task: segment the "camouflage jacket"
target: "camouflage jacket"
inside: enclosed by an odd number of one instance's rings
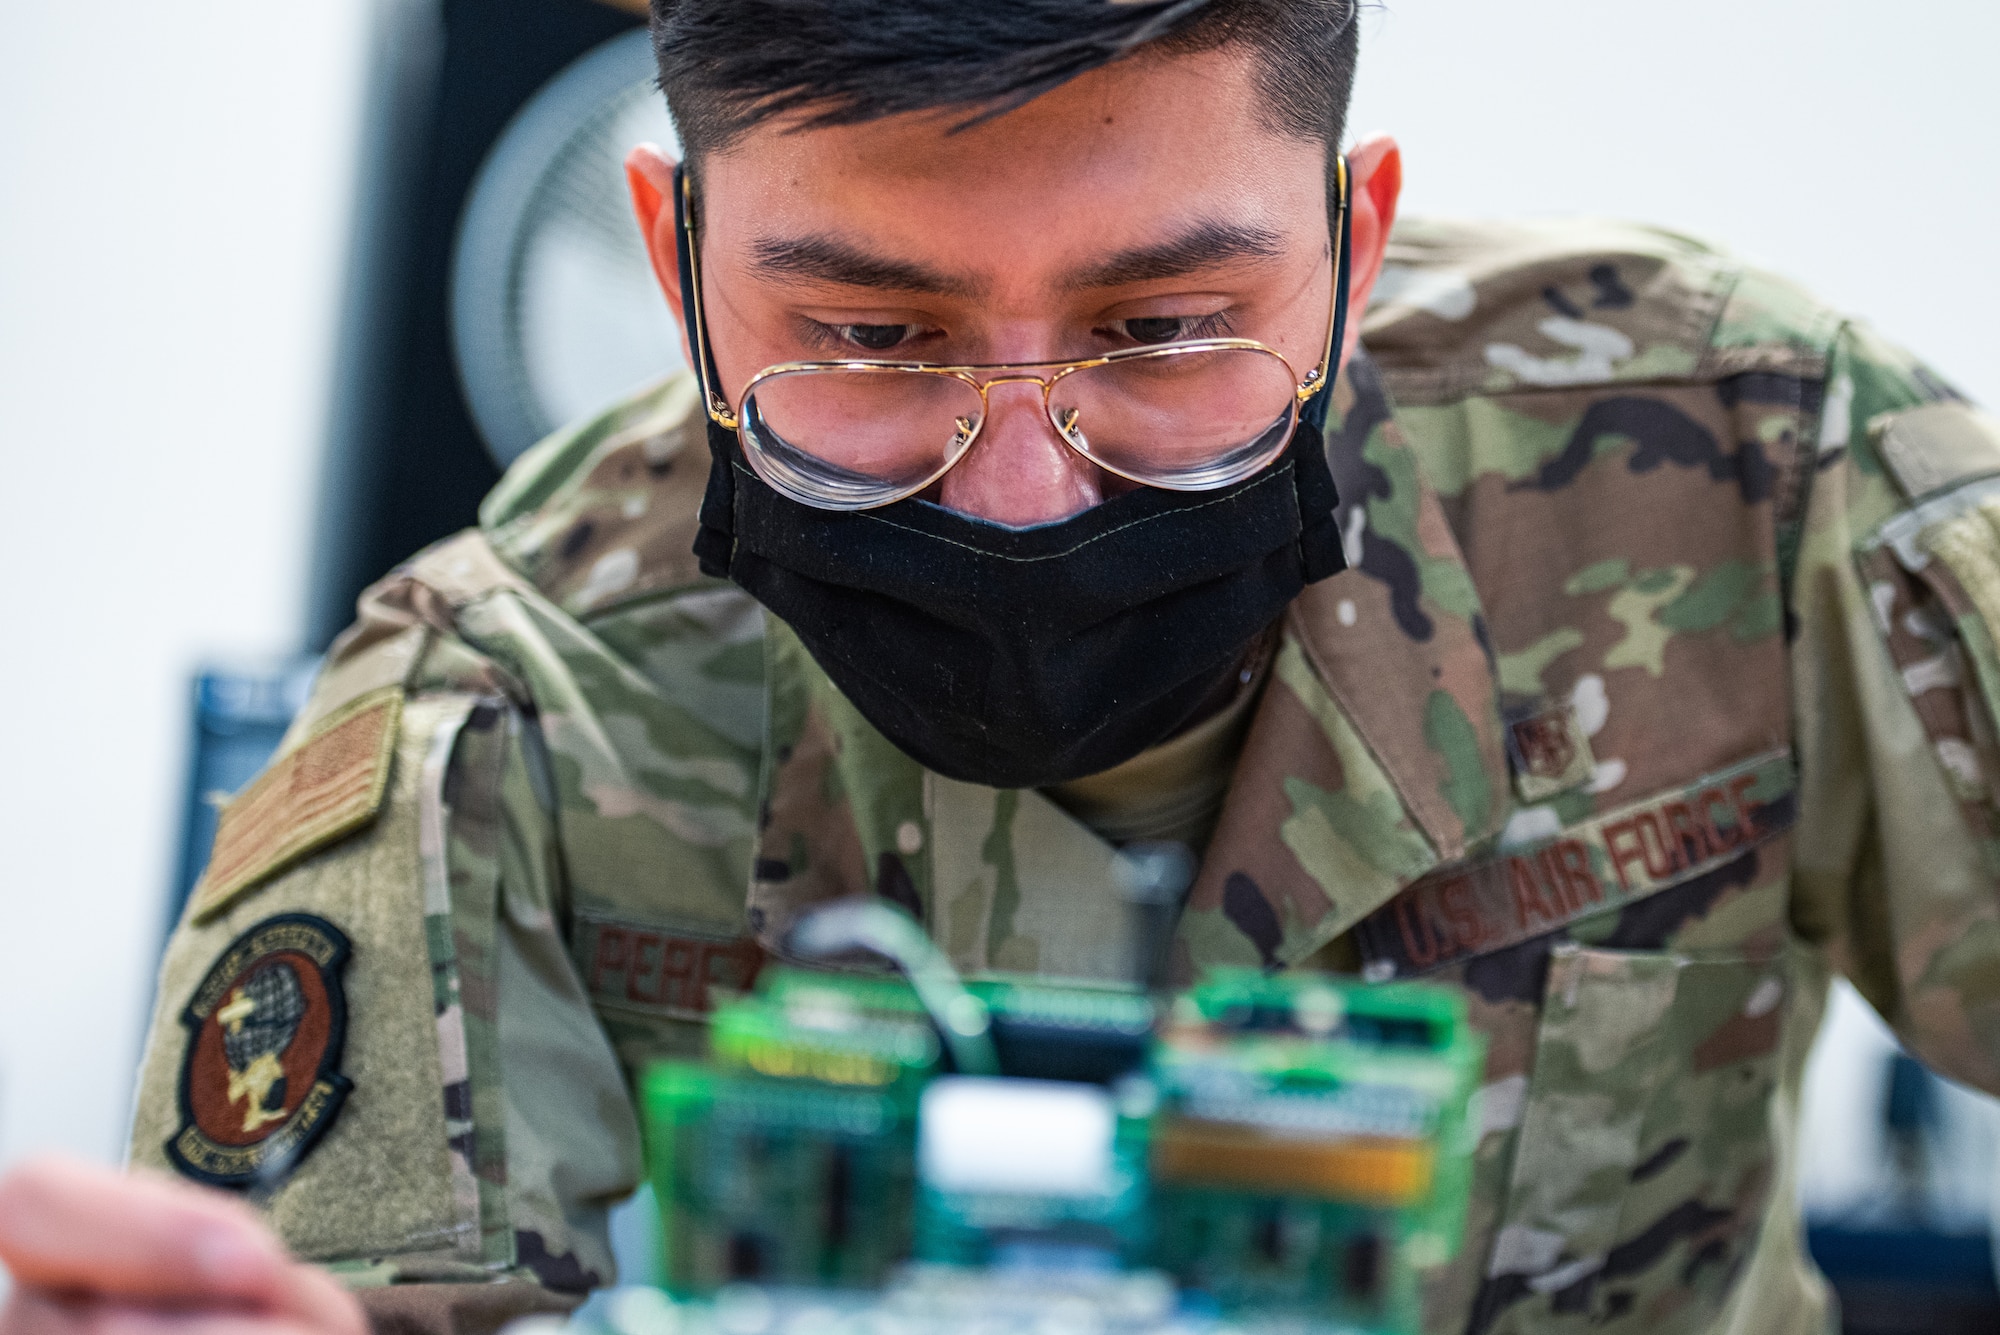
[[[1788,286],[1674,234],[1606,224],[1403,225],[1328,432],[1351,568],[1296,601],[1174,945],[1183,975],[1214,961],[1428,976],[1462,987],[1491,1045],[1469,1243],[1427,1295],[1430,1331],[1822,1331],[1829,1299],[1801,1249],[1791,1157],[1802,1067],[1833,971],[1844,973],[1930,1065],[1988,1090],[2000,1089],[2000,928],[1994,784],[2000,780],[2000,431],[1909,358]],[[1107,889],[1110,848],[1037,791],[994,791],[930,774],[885,743],[830,686],[791,634],[735,587],[699,576],[688,548],[708,462],[692,387],[668,383],[537,446],[486,501],[481,526],[430,549],[370,590],[273,769],[226,810],[216,859],[168,953],[139,1096],[134,1158],[229,1170],[243,1101],[282,1122],[311,1083],[331,1104],[269,1208],[294,1248],[369,1281],[494,1279],[575,1291],[611,1276],[602,1215],[639,1173],[628,1077],[649,1056],[692,1050],[717,992],[740,985],[803,903],[881,894],[914,911],[960,966],[1100,977],[1123,969],[1123,918]],[[350,941],[340,1068],[244,1093],[236,1056],[218,1066],[215,1008],[261,923],[330,922]]]

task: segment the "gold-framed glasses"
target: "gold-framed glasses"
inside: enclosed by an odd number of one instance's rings
[[[704,403],[713,422],[737,433],[752,469],[771,487],[803,504],[829,510],[863,510],[905,499],[930,487],[970,452],[990,416],[989,391],[1007,384],[1038,385],[1047,418],[1064,443],[1104,470],[1144,485],[1184,492],[1226,487],[1270,464],[1288,444],[1304,406],[1330,381],[1338,352],[1347,263],[1348,179],[1345,158],[1337,158],[1331,306],[1321,358],[1302,378],[1277,350],[1250,338],[1211,338],[1137,347],[1063,362],[954,365],[871,359],[782,362],[752,376],[734,409],[715,387],[702,302],[691,183],[682,178],[683,255]]]

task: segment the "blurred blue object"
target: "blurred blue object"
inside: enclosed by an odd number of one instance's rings
[[[1840,1299],[1843,1335],[1954,1335],[2000,1331],[2000,1284],[1996,1284],[1994,1252],[1989,1235],[1952,1200],[1953,1179],[1975,1168],[1964,1134],[1955,1135],[1942,1079],[1898,1049],[1883,1056],[1880,1102],[1851,1111],[1876,1122],[1883,1161],[1878,1191],[1854,1209],[1808,1219],[1807,1245]]]
[[[1992,1250],[1985,1234],[1949,1234],[1918,1227],[1851,1228],[1818,1224],[1807,1231],[1811,1253],[1834,1287],[1840,1303],[1843,1335],[1987,1335],[2000,1328],[2000,1289],[1996,1289]]]
[[[1885,1125],[1892,1133],[1919,1137],[1937,1126],[1941,1116],[1933,1077],[1922,1065],[1906,1053],[1898,1052],[1892,1056],[1888,1075],[1885,1111]]]
[[[175,877],[168,899],[165,932],[171,932],[210,855],[220,804],[254,778],[273,754],[288,725],[304,703],[319,660],[306,658],[264,670],[212,668],[199,672],[194,679],[190,772],[183,813],[181,845]]]

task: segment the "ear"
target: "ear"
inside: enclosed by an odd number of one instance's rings
[[[628,152],[624,165],[635,216],[657,282],[672,312],[688,366],[694,365],[685,329],[674,194],[677,162],[653,144],[639,144]]]
[[[1401,150],[1392,136],[1376,134],[1365,139],[1348,152],[1350,179],[1350,254],[1349,307],[1342,359],[1352,354],[1359,341],[1363,315],[1383,265],[1398,206],[1402,180]]]

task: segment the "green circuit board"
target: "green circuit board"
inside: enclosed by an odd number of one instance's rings
[[[1325,975],[1220,971],[1171,999],[1125,988],[1002,976],[968,980],[943,1003],[894,976],[776,968],[714,1015],[708,1061],[658,1063],[645,1073],[642,1090],[650,1174],[662,1218],[662,1276],[674,1298],[701,1299],[743,1284],[860,1293],[887,1287],[916,1267],[970,1275],[1161,1274],[1198,1310],[1288,1315],[1370,1332],[1414,1331],[1421,1272],[1450,1258],[1460,1245],[1483,1046],[1455,993],[1418,984],[1371,986]]]

